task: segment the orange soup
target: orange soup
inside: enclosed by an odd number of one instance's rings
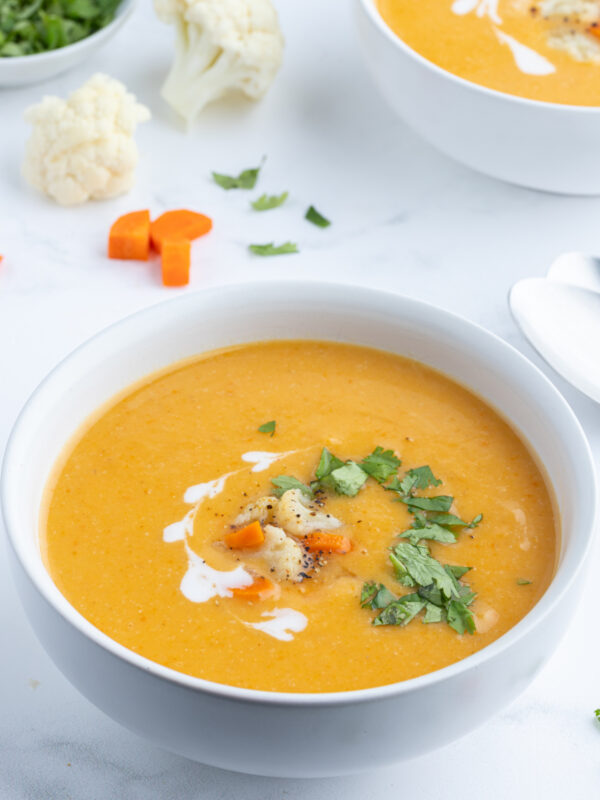
[[[52,578],[70,603],[98,629],[134,652],[180,672],[234,686],[273,691],[316,692],[352,690],[394,683],[439,669],[480,650],[514,626],[544,594],[554,571],[558,534],[550,492],[526,445],[490,407],[465,389],[427,367],[386,352],[329,342],[273,341],[212,352],[152,376],[114,400],[84,427],[63,457],[50,482],[42,534],[43,553]]]
[[[376,0],[379,10],[385,22],[406,44],[433,63],[462,78],[495,90],[531,99],[580,106],[600,106],[600,4],[594,0]]]

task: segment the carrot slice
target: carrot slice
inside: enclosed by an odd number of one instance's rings
[[[245,527],[239,530],[230,533],[225,536],[225,542],[227,546],[234,549],[258,546],[263,543],[265,538],[260,522],[254,521]]]
[[[344,554],[349,552],[352,548],[351,540],[347,537],[339,534],[335,534],[320,532],[315,532],[306,535],[303,539],[302,542],[307,551],[313,553]]]
[[[600,27],[598,24],[594,24],[587,29],[587,32],[597,38],[600,38]]]
[[[152,245],[157,252],[161,253],[164,242],[168,239],[180,239],[190,241],[208,233],[213,226],[210,217],[185,209],[166,211],[152,222],[150,228],[150,233]]]
[[[149,210],[130,212],[118,218],[112,226],[110,230],[108,244],[108,258],[131,260],[148,260],[150,241],[150,215]]]
[[[264,577],[260,576],[254,579],[253,583],[246,587],[232,589],[233,595],[238,598],[252,601],[265,599],[275,593],[275,584]]]
[[[174,287],[187,285],[189,282],[191,253],[191,242],[183,240],[165,240],[163,243],[161,263],[162,261],[162,281],[164,286]]]

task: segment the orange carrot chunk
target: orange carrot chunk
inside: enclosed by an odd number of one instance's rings
[[[600,38],[600,26],[596,24],[594,24],[588,28],[588,33],[589,33],[597,38]]]
[[[150,214],[148,210],[142,210],[129,213],[118,218],[110,229],[108,245],[108,258],[148,261],[150,241]]]
[[[352,544],[350,539],[343,535],[319,532],[315,532],[306,535],[302,541],[307,551],[313,553],[344,554],[349,552],[352,548]]]
[[[252,584],[246,587],[232,589],[233,595],[238,598],[253,601],[265,599],[275,593],[275,586],[271,581],[261,576],[255,578]]]
[[[151,223],[150,230],[151,242],[156,251],[161,253],[164,242],[168,239],[180,239],[190,241],[208,233],[212,227],[212,222],[209,217],[189,210],[182,209],[169,211],[164,213]]]
[[[163,242],[162,255],[162,281],[164,286],[175,287],[187,285],[189,282],[191,253],[191,242],[184,240],[172,240],[168,239]]]
[[[230,533],[225,536],[225,542],[228,547],[235,549],[258,546],[263,543],[265,538],[260,522],[254,521],[245,527],[239,530]]]

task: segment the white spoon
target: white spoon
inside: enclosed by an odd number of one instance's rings
[[[552,279],[525,279],[514,285],[509,296],[509,304],[515,320],[532,345],[549,364],[568,381],[597,402],[600,402],[600,268],[596,260],[575,254],[571,254],[556,261],[551,270]],[[569,279],[569,283],[562,282],[565,277]]]

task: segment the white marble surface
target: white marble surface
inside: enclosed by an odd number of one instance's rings
[[[506,305],[507,290],[516,279],[543,274],[556,253],[576,249],[600,252],[600,199],[558,198],[506,186],[465,170],[430,149],[394,118],[375,91],[359,60],[349,0],[278,0],[287,43],[285,65],[274,88],[262,105],[228,104],[210,109],[190,134],[181,132],[157,92],[169,58],[172,33],[155,20],[146,1],[116,39],[84,66],[43,86],[0,92],[0,251],[5,255],[0,274],[0,453],[20,405],[48,369],[83,339],[120,316],[175,294],[159,285],[157,265],[108,261],[104,254],[107,229],[118,213],[149,206],[155,213],[170,207],[187,206],[208,212],[216,220],[214,233],[196,246],[191,291],[232,281],[296,277],[343,281],[401,291],[459,313],[490,328],[537,360],[512,323]],[[596,553],[583,604],[560,650],[520,700],[475,733],[430,757],[359,777],[306,781],[249,778],[198,765],[155,749],[106,718],[68,685],[38,645],[19,606],[3,557],[0,563],[0,797],[4,800],[182,800],[242,797],[246,800],[353,800],[364,797],[418,796],[496,800],[515,798],[573,799],[597,797],[600,784],[600,730],[591,713],[600,705],[600,640],[595,586]],[[21,112],[44,92],[64,94],[99,69],[122,79],[152,109],[154,120],[139,130],[141,157],[137,186],[128,197],[69,210],[58,208],[30,191],[20,179],[19,164],[27,131]],[[231,172],[256,164],[264,153],[268,156],[258,191],[291,191],[287,207],[260,215],[248,210],[248,192],[224,192],[209,181],[210,169]],[[550,374],[569,399],[600,455],[600,414],[597,406]],[[300,255],[261,260],[246,253],[246,243],[289,239],[299,241]],[[310,226],[301,216],[312,202],[335,222],[326,232]]]

